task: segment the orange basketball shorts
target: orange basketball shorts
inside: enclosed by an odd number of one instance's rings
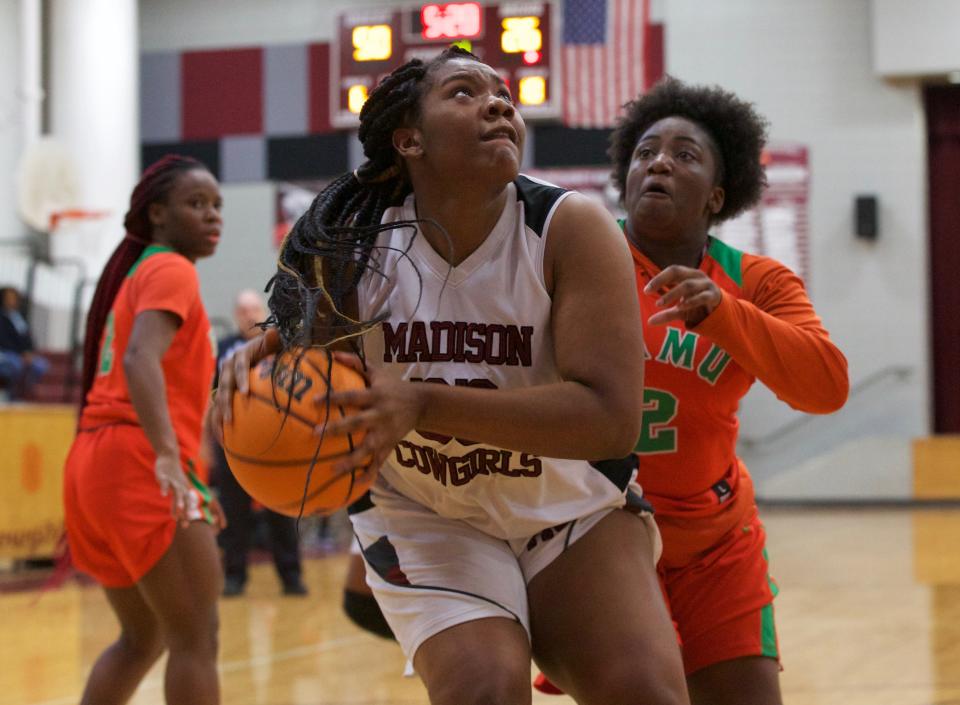
[[[731,529],[707,551],[685,566],[667,569],[660,567],[661,584],[681,642],[685,671],[689,675],[705,667],[728,660],[750,656],[766,656],[780,661],[775,627],[772,601],[779,589],[769,576],[765,540],[765,531],[755,508],[739,524]]]
[[[104,587],[115,588],[130,587],[141,579],[169,549],[177,525],[172,515],[172,496],[163,496],[154,474],[155,454],[142,429],[136,425],[114,424],[78,433],[67,459],[64,478],[65,523],[72,561],[77,568],[93,577]],[[209,489],[190,471],[186,471],[191,485],[191,493],[188,499],[188,518],[212,522],[212,516],[207,506],[210,499]]]

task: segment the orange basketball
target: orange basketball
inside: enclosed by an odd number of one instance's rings
[[[352,503],[369,489],[372,474],[357,470],[335,477],[331,469],[336,461],[352,451],[362,439],[363,434],[318,437],[314,432],[316,427],[347,415],[350,409],[318,404],[314,399],[327,391],[363,388],[364,378],[353,370],[333,360],[326,350],[312,349],[291,351],[264,360],[249,372],[249,396],[235,394],[232,403],[233,422],[224,424],[224,450],[230,467],[239,483],[251,497],[274,511],[291,516],[315,514],[330,514]]]

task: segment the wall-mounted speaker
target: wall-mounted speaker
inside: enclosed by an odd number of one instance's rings
[[[878,209],[878,200],[876,196],[870,195],[858,196],[855,199],[854,230],[857,237],[870,240],[876,240],[879,234]]]

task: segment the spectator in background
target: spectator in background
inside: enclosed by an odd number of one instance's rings
[[[25,397],[31,388],[49,369],[49,363],[45,358],[34,353],[34,347],[28,324],[21,310],[22,301],[18,290],[12,287],[3,287],[0,291],[0,379],[8,388],[10,398],[14,400]]]
[[[247,579],[248,554],[256,529],[256,516],[249,496],[238,483],[229,468],[223,449],[211,436],[212,451],[211,483],[218,487],[221,501],[228,523],[218,538],[224,553],[225,584],[223,596],[237,596],[243,593]],[[262,515],[268,528],[270,549],[273,555],[275,566],[285,595],[306,595],[308,591],[302,580],[301,556],[295,519],[263,508]],[[218,341],[218,373],[223,360],[248,340],[261,332],[257,324],[266,319],[267,313],[261,294],[252,290],[243,290],[236,296],[234,318],[238,333]]]

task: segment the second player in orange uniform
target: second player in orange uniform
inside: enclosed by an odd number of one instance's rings
[[[830,339],[796,275],[775,260],[741,252],[710,236],[710,228],[756,204],[766,184],[761,159],[767,125],[749,104],[718,88],[688,86],[671,78],[630,105],[611,142],[615,181],[619,184],[628,218],[622,223],[633,257],[645,331],[645,380],[642,434],[635,449],[640,458],[639,482],[653,507],[665,547],[658,567],[661,584],[680,638],[691,701],[696,705],[777,705],[779,701],[779,654],[772,607],[777,588],[768,575],[764,529],[757,512],[752,481],[736,452],[738,403],[757,379],[793,408],[810,413],[830,413],[844,404],[848,391],[846,360]]]
[[[612,152],[628,218],[624,225],[634,260],[645,328],[646,379],[642,435],[636,448],[640,456],[640,483],[654,508],[665,546],[659,569],[664,592],[679,633],[692,703],[779,703],[779,658],[772,604],[777,589],[768,575],[764,528],[758,517],[751,480],[736,452],[738,403],[757,379],[794,408],[811,413],[829,413],[843,405],[848,392],[846,360],[827,335],[798,277],[776,260],[743,253],[708,235],[711,226],[735,216],[758,201],[765,183],[761,160],[766,125],[749,104],[718,88],[692,87],[670,79],[628,107],[626,117],[614,135]]]

